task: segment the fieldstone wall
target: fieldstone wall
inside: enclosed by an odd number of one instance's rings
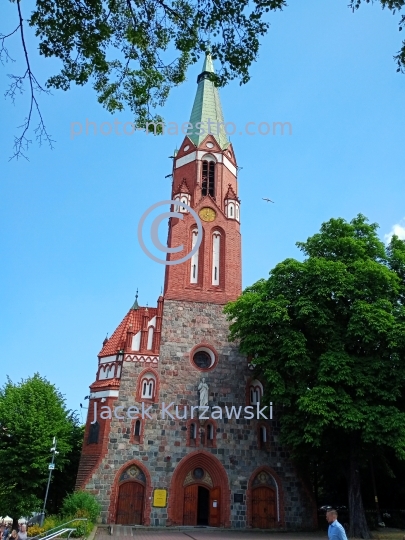
[[[280,517],[287,529],[311,528],[314,524],[314,506],[309,494],[298,477],[286,451],[278,443],[277,412],[273,411],[273,420],[269,420],[269,440],[266,449],[260,450],[258,440],[258,420],[239,419],[216,419],[216,439],[214,447],[209,448],[198,440],[197,447],[187,446],[189,421],[162,417],[162,403],[174,402],[178,407],[198,405],[199,401],[198,386],[203,376],[209,387],[209,405],[222,407],[246,407],[246,387],[252,375],[248,368],[246,358],[240,355],[236,346],[228,342],[228,324],[220,305],[195,302],[165,300],[164,307],[159,365],[155,369],[159,377],[158,394],[158,403],[154,403],[150,412],[152,419],[145,418],[142,422],[142,435],[138,445],[133,442],[133,420],[112,418],[107,453],[86,487],[97,494],[103,506],[103,523],[113,522],[117,493],[117,472],[132,460],[137,460],[143,464],[150,477],[150,483],[145,517],[151,525],[164,526],[168,524],[168,508],[152,508],[151,492],[156,488],[168,488],[169,505],[179,496],[171,487],[172,475],[178,463],[187,455],[199,449],[209,452],[221,462],[228,476],[231,494],[229,524],[236,528],[245,528],[248,524],[250,488],[254,473],[261,467],[269,467],[279,480]],[[124,412],[131,406],[142,407],[136,396],[138,376],[146,367],[138,362],[124,362],[121,377],[119,397],[113,405],[124,407]],[[198,345],[208,345],[217,352],[217,363],[212,370],[202,372],[193,365],[189,353]],[[243,494],[243,503],[234,503],[234,494]],[[175,417],[175,410],[172,406],[171,412]],[[184,414],[180,407],[179,416]]]

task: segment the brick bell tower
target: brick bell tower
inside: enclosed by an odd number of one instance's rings
[[[218,91],[212,82],[213,64],[208,55],[200,75],[188,133],[173,160],[172,200],[178,201],[176,210],[183,214],[183,219],[169,218],[168,247],[184,246],[182,252],[168,255],[170,262],[189,254],[197,239],[197,226],[193,217],[182,204],[186,204],[199,215],[203,231],[201,246],[190,259],[179,264],[166,266],[164,294],[158,298],[157,307],[140,307],[137,299],[109,339],[104,340],[98,359],[97,379],[90,385],[89,410],[76,488],[90,490],[102,503],[102,523],[147,526],[198,526],[271,529],[310,528],[316,521],[316,508],[304,485],[297,476],[286,449],[279,444],[277,420],[253,415],[249,418],[239,411],[247,407],[257,411],[263,396],[263,382],[255,378],[253,367],[239,351],[237,344],[228,342],[229,324],[223,312],[224,305],[241,295],[240,202],[238,198],[237,167],[234,151],[226,135]],[[199,412],[203,401],[210,412]],[[163,414],[163,404],[170,409],[170,414]]]
[[[166,267],[164,298],[170,300],[179,300],[202,301],[223,304],[236,299],[241,293],[241,247],[240,224],[240,202],[237,196],[237,165],[233,149],[226,134],[222,110],[218,91],[212,82],[211,77],[214,72],[211,57],[207,55],[202,72],[197,79],[198,87],[190,119],[188,133],[173,160],[173,172],[172,199],[188,204],[200,217],[203,227],[203,238],[199,249],[186,264],[172,265]],[[197,229],[194,217],[179,205],[176,209],[185,214],[183,220],[170,218],[168,241],[169,247],[183,245],[189,253],[197,240]],[[175,260],[185,256],[183,252],[168,255],[168,260]]]

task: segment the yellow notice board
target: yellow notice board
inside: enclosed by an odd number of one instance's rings
[[[153,501],[153,506],[156,507],[166,507],[167,501],[167,490],[165,489],[156,489],[154,490]]]

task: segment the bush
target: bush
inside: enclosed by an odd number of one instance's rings
[[[85,491],[78,491],[69,495],[63,500],[61,512],[63,516],[67,518],[70,517],[71,519],[77,517],[88,518],[91,522],[95,523],[101,511],[101,507],[95,496]]]
[[[69,524],[69,527],[76,528],[76,530],[72,532],[71,536],[75,538],[82,537],[87,537],[91,532],[93,528],[93,523],[90,521],[84,522],[86,521],[79,521]]]
[[[27,528],[27,536],[30,537],[34,537],[44,532],[45,532],[45,528],[41,527],[38,525],[33,525]]]

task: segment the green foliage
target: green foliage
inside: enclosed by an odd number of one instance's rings
[[[267,280],[261,280],[247,289],[237,301],[227,305],[225,310],[231,323],[231,340],[239,340],[241,351],[252,358],[258,373],[266,382],[267,398],[276,404],[275,415],[280,419],[282,441],[290,447],[296,456],[313,458],[319,448],[336,463],[336,467],[344,467],[350,487],[359,468],[356,463],[365,461],[372,454],[380,454],[391,448],[399,459],[405,459],[405,279],[405,242],[394,236],[388,248],[378,239],[376,224],[369,224],[364,216],[359,215],[349,223],[342,219],[333,219],[323,224],[319,233],[297,244],[307,258],[302,262],[289,258],[275,267]]]
[[[49,79],[47,86],[67,90],[73,82],[82,86],[92,79],[99,100],[109,112],[120,111],[127,105],[134,112],[138,125],[145,126],[146,120],[151,118],[150,109],[164,104],[172,87],[185,81],[187,68],[204,52],[209,49],[222,62],[222,70],[216,81],[221,85],[238,76],[244,84],[249,79],[248,68],[257,56],[260,37],[267,32],[269,24],[262,20],[266,11],[282,9],[286,0],[253,0],[253,2],[224,0],[220,2],[184,0],[148,0],[144,2],[108,0],[86,0],[80,3],[73,0],[37,0],[35,9],[29,21],[40,40],[39,52],[46,57],[55,57],[62,60],[62,71]]]
[[[69,527],[73,527],[77,530],[73,531],[71,536],[75,538],[86,537],[90,534],[92,530],[94,525],[93,524],[90,520],[86,521],[76,521],[69,524]]]
[[[14,385],[9,378],[0,391],[0,485],[14,487],[7,493],[0,489],[0,506],[4,513],[14,516],[29,515],[30,512],[42,509],[42,504],[49,473],[48,466],[51,460],[51,449],[53,437],[57,437],[58,453],[55,461],[56,471],[64,471],[72,458],[74,433],[81,429],[78,425],[77,418],[66,408],[64,398],[53,385],[36,373],[34,376]],[[50,496],[53,486],[51,483]]]
[[[100,514],[101,506],[95,496],[85,491],[76,491],[65,498],[62,505],[61,512],[64,517],[80,517],[87,518],[94,523]]]
[[[272,400],[281,406],[284,441],[296,448],[303,445],[320,446],[327,431],[347,433],[359,430],[363,444],[393,447],[400,458],[405,459],[405,414],[401,397],[405,384],[405,310],[402,298],[405,243],[394,236],[388,251],[376,235],[376,224],[369,225],[363,216],[359,216],[350,223],[335,218],[323,225],[319,234],[297,244],[307,257],[303,263],[289,258],[275,267],[267,281],[262,280],[246,290],[240,299],[225,308],[232,322],[231,328],[232,339],[239,339],[242,352],[253,357],[258,369],[265,377]]]

